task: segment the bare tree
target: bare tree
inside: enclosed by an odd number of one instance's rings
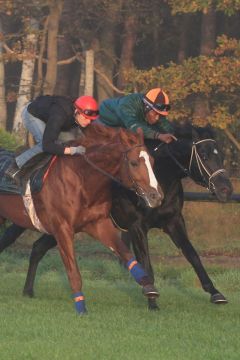
[[[179,63],[182,63],[187,57],[188,36],[188,34],[190,27],[191,15],[187,13],[188,14],[182,14],[180,18],[181,22],[181,25],[179,29],[180,33],[179,38],[179,46],[177,58]]]
[[[216,36],[216,11],[214,7],[210,6],[206,12],[202,14],[201,36],[200,55],[209,56],[215,48]],[[205,95],[201,95],[196,98],[195,102],[194,111],[193,117],[199,121],[204,124],[208,115],[210,114],[209,102]]]
[[[57,39],[59,27],[59,23],[62,11],[63,5],[63,0],[51,0],[50,7],[50,11],[48,25],[48,33],[47,56],[48,61],[47,64],[47,70],[44,85],[44,94],[53,95],[57,77],[57,62],[58,58],[57,53]]]
[[[17,101],[14,119],[13,126],[13,131],[23,138],[25,138],[26,134],[26,130],[24,128],[22,124],[21,113],[25,105],[30,101],[31,97],[31,91],[33,80],[36,53],[37,35],[39,25],[37,19],[31,18],[29,22],[29,26],[28,33],[26,37],[25,46],[24,50],[23,55],[22,69]]]
[[[119,71],[118,82],[118,87],[122,89],[125,87],[126,83],[125,76],[124,72],[128,70],[133,67],[134,64],[133,59],[134,49],[136,41],[137,33],[137,17],[133,14],[126,16],[124,23],[124,32],[122,46],[120,61]]]

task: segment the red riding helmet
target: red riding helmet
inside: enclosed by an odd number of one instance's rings
[[[91,96],[81,96],[74,101],[74,105],[76,109],[77,112],[81,113],[87,118],[91,120],[95,120],[98,116],[99,112],[98,105],[97,101]]]
[[[167,116],[170,109],[169,99],[167,94],[160,88],[154,88],[149,91],[144,95],[143,100],[144,103],[147,109],[151,110],[151,109],[158,113],[162,115]]]

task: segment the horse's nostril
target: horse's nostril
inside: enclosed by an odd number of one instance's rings
[[[229,188],[227,187],[222,187],[221,190],[222,193],[227,194],[231,192]]]
[[[156,192],[152,192],[150,195],[151,200],[158,200],[160,198],[161,200],[162,196],[161,194]]]

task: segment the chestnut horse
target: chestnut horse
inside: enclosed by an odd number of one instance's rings
[[[143,134],[135,134],[123,129],[112,129],[97,125],[87,127],[84,133],[86,136],[76,141],[75,145],[85,145],[87,150],[85,156],[59,156],[50,170],[48,176],[41,191],[32,195],[36,213],[44,229],[56,239],[59,251],[66,269],[78,313],[82,314],[86,312],[84,297],[82,290],[82,282],[74,251],[73,240],[73,234],[81,231],[87,233],[100,241],[114,252],[126,265],[137,282],[143,287],[143,291],[146,296],[157,296],[157,292],[152,285],[149,277],[137,262],[131,253],[122,241],[117,229],[113,225],[109,216],[111,205],[111,183],[113,178],[127,188],[134,189],[145,201],[148,206],[153,207],[159,206],[163,198],[162,190],[158,185],[151,166],[152,161],[143,143]],[[0,194],[0,220],[2,224],[7,218],[22,228],[35,229],[25,209],[22,196],[13,194]]]
[[[203,289],[210,294],[210,301],[214,304],[222,304],[227,303],[227,299],[214,285],[197,252],[188,236],[182,211],[184,202],[184,197],[181,179],[188,176],[196,183],[209,189],[220,202],[227,202],[233,193],[232,185],[223,167],[222,159],[215,140],[213,131],[209,126],[201,128],[194,127],[190,123],[179,126],[175,125],[175,134],[179,140],[168,145],[161,143],[157,140],[149,140],[145,141],[150,154],[152,153],[155,159],[154,166],[154,172],[164,191],[164,201],[162,205],[153,209],[145,207],[133,192],[116,185],[112,190],[112,205],[111,214],[115,221],[124,229],[128,229],[128,232],[123,232],[122,237],[126,244],[132,244],[135,256],[153,280],[154,278],[148,246],[148,231],[152,228],[161,228],[170,238],[177,247],[181,249],[183,254],[192,266],[198,277]],[[23,293],[28,296],[33,296],[33,286],[38,264],[48,250],[57,245],[53,236],[45,234],[34,243],[30,258],[30,263]],[[13,224],[5,232],[0,240],[0,252],[13,243],[25,229]],[[154,310],[158,309],[155,298],[148,296],[149,309]]]

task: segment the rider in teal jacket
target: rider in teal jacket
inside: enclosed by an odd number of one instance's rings
[[[176,139],[173,134],[173,130],[171,124],[166,117],[170,108],[168,96],[162,89],[157,88],[149,91],[145,94],[135,93],[126,96],[104,100],[100,106],[99,117],[99,121],[108,126],[113,127],[123,127],[135,131],[139,128],[143,129],[144,137],[148,139],[158,139],[164,142],[168,143]]]

